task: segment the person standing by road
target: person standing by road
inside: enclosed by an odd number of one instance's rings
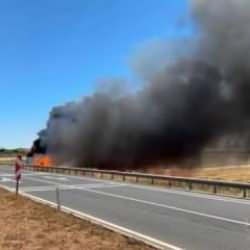
[[[22,157],[21,155],[18,155],[15,162],[15,172],[16,188],[16,195],[18,194],[19,190],[19,183],[21,179],[22,169],[23,166]]]

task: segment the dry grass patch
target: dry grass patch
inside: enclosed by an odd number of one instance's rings
[[[34,202],[26,198],[21,197],[17,197],[13,194],[1,189],[0,190],[0,209],[1,213],[0,220],[0,250],[62,250],[66,249],[71,250],[116,250],[120,249],[133,250],[152,250],[154,249],[141,243],[127,238],[123,236],[100,227],[83,220],[74,217],[61,212],[58,212],[54,209]]]
[[[250,184],[250,165],[244,165],[236,166],[231,165],[233,166],[223,166],[203,168],[186,168],[170,167],[168,168],[164,167],[160,167],[150,168],[143,172],[153,173],[152,174],[166,175],[173,176],[197,178],[216,180],[234,181],[243,182],[249,182]]]
[[[12,164],[10,165],[14,164],[15,160],[15,157],[0,157],[0,165],[7,165]]]
[[[232,181],[246,182],[250,182],[250,166],[245,165],[247,166],[240,166],[224,167],[210,168],[206,168],[194,169],[191,173],[192,177],[211,179],[221,180]]]

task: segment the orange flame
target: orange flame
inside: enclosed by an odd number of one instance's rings
[[[33,164],[37,166],[48,167],[52,167],[53,165],[53,159],[48,155],[37,155],[33,157]]]

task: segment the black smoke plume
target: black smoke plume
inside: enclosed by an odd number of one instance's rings
[[[250,100],[250,0],[194,0],[190,2],[192,18],[195,26],[195,33],[190,51],[184,55],[176,58],[176,62],[165,66],[159,65],[159,71],[150,78],[143,88],[134,94],[125,94],[118,92],[100,91],[77,102],[68,103],[62,106],[53,108],[45,130],[40,133],[40,139],[50,153],[55,156],[59,163],[70,163],[76,165],[101,167],[106,168],[125,168],[180,161],[189,158],[195,158],[206,146],[224,136],[232,137],[246,147],[249,147]],[[157,63],[153,68],[157,68]]]
[[[47,148],[48,147],[44,144],[43,143],[41,139],[39,138],[40,139],[36,139],[33,143],[32,147],[31,148],[27,154],[27,157],[32,157],[36,154],[46,154]]]

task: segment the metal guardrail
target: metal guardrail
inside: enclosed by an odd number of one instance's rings
[[[37,171],[57,173],[62,173],[71,175],[92,176],[92,177],[108,179],[113,180],[117,180],[125,182],[127,181],[131,182],[165,186],[169,188],[173,187],[180,188],[191,191],[201,191],[209,193],[222,195],[227,196],[231,196],[245,199],[250,198],[250,183],[245,183],[224,181],[210,180],[193,178],[179,177],[160,175],[147,174],[134,172],[125,172],[105,170],[94,169],[86,168],[77,168],[55,167],[46,167],[26,165],[24,168],[28,170]],[[130,179],[133,178],[133,180]]]

